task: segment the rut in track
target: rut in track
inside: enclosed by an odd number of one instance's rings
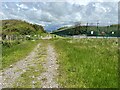
[[[55,79],[55,77],[59,74],[57,73],[58,65],[56,59],[56,54],[54,49],[52,45],[48,44],[47,51],[47,56],[46,61],[43,65],[43,67],[44,67],[46,71],[42,73],[40,77],[41,81],[41,84],[42,88],[58,88],[58,85]]]

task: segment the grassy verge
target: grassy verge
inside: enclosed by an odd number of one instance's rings
[[[59,40],[54,40],[56,49],[59,54],[59,59],[58,57],[59,65],[59,73],[58,80],[59,84],[63,87],[70,88],[114,88],[118,87],[117,75],[119,74],[117,74],[118,52],[117,53],[118,46],[117,42],[118,43],[117,39],[65,39],[61,40],[57,39]]]
[[[0,68],[2,68],[2,45],[0,41]]]
[[[22,59],[31,52],[34,48],[39,42],[39,40],[37,41],[25,41],[20,44],[17,44],[10,47],[2,46],[2,68],[7,68],[12,64]]]

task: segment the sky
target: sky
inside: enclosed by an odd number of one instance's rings
[[[44,26],[45,30],[49,31],[54,30],[62,26],[69,26],[73,25],[77,23],[80,23],[84,25],[88,22],[90,25],[94,25],[98,22],[100,23],[99,25],[117,24],[118,22],[118,1],[120,0],[44,0],[44,3],[43,0],[5,0],[1,0],[2,7],[0,9],[0,18],[1,20],[6,19],[19,19],[29,21],[27,22],[38,24]]]

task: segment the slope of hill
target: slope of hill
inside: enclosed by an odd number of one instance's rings
[[[119,36],[120,38],[120,33],[118,29],[118,26],[120,26],[120,25],[111,25],[109,26],[98,26],[100,27],[92,26],[74,26],[66,28],[61,28],[63,29],[59,28],[58,30],[53,31],[53,34],[56,34],[62,36],[69,36],[76,35],[80,35],[84,34],[88,36]]]
[[[13,19],[9,20],[2,20],[2,35],[14,35],[12,34],[19,35],[33,35],[38,34],[45,33],[45,31],[43,27],[41,25],[31,24],[25,21],[18,20],[14,20]]]

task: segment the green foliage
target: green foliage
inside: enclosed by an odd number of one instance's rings
[[[62,28],[61,30],[61,27],[59,31],[59,29],[55,31],[53,31],[53,34],[62,35],[60,36],[64,35],[62,36],[67,35],[71,35],[69,36],[76,35],[80,35],[84,34],[88,36],[115,36],[120,37],[120,33],[118,29],[118,26],[120,25],[112,25],[110,26],[98,26],[100,27],[92,26],[78,26],[66,28]],[[91,32],[92,31],[95,33],[91,34]],[[111,33],[114,32],[114,34]]]
[[[45,33],[45,31],[43,27],[39,25],[33,24],[31,24],[25,21],[17,20],[2,20],[2,36],[4,37],[6,35],[31,35]]]
[[[12,43],[7,42],[3,42],[4,44],[2,46],[2,68],[7,68],[12,64],[20,60],[30,53],[33,49],[39,42],[40,41],[34,41],[36,42],[32,41],[27,41],[21,42],[17,41],[13,41]]]
[[[3,46],[8,48],[9,46],[9,48],[13,46],[21,43],[19,40],[15,40],[17,41],[8,42],[10,41],[2,41],[2,44]]]
[[[118,86],[118,68],[118,51],[117,53],[118,47],[118,43],[117,39],[65,39],[61,40],[57,39],[59,40],[54,40],[56,49],[59,54],[58,58],[59,64],[59,72],[58,81],[60,85],[64,88],[117,88]]]

